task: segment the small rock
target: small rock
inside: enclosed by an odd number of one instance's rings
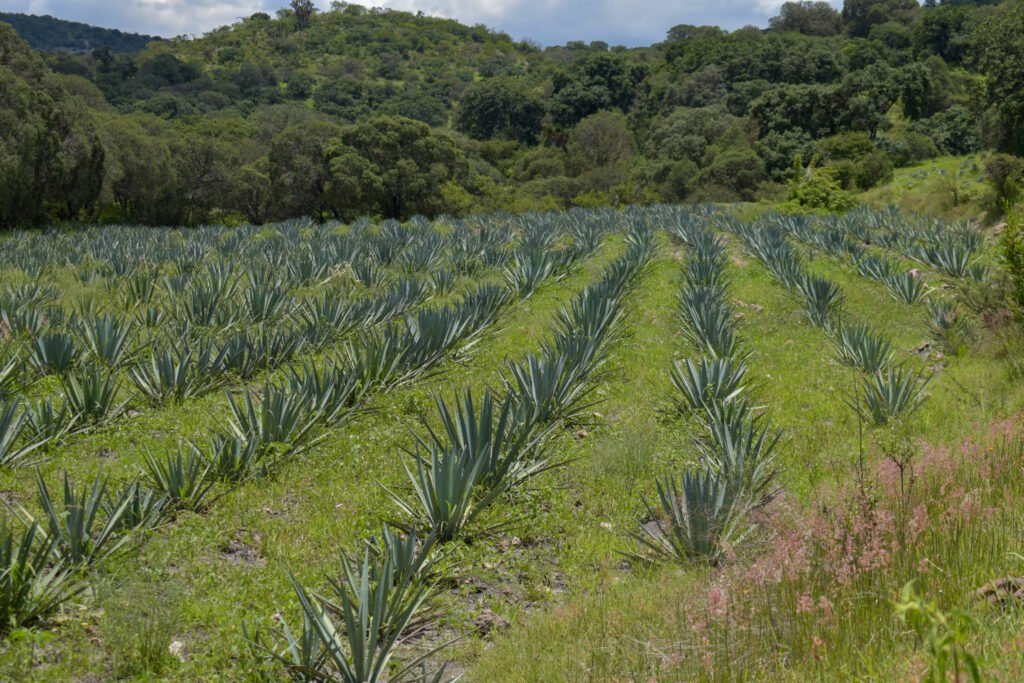
[[[614,525],[612,523],[608,522],[602,522],[598,525],[603,529],[610,530],[614,529]]]
[[[181,641],[175,640],[169,644],[168,650],[171,655],[183,662],[186,660],[185,644]]]
[[[481,635],[485,636],[496,630],[502,630],[506,628],[510,625],[508,620],[488,609],[487,609],[474,620],[474,624]]]
[[[1004,577],[991,581],[975,591],[974,595],[976,599],[984,601],[993,606],[1008,607],[1014,604],[1024,604],[1024,576],[1017,577]]]
[[[138,411],[133,409],[129,409],[126,414],[128,418],[136,418],[140,416],[141,416],[141,412]]]

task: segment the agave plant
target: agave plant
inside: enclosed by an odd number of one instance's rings
[[[60,505],[55,502],[41,474],[36,472],[36,480],[39,503],[43,511],[44,521],[40,532],[44,539],[51,542],[52,552],[56,561],[66,566],[89,565],[99,562],[110,556],[122,547],[129,539],[121,522],[131,501],[126,495],[109,507],[104,508],[107,498],[107,480],[98,474],[92,484],[77,492],[72,487],[67,471],[63,475],[63,498]],[[37,521],[22,507],[17,516],[28,527],[36,526]]]
[[[30,358],[35,367],[42,372],[64,373],[71,369],[83,357],[83,352],[72,335],[59,332],[48,332],[32,337]]]
[[[433,592],[433,585],[424,581],[420,573],[406,571],[399,556],[392,552],[377,555],[367,549],[361,564],[342,558],[342,578],[330,581],[330,594],[310,593],[289,571],[289,576],[302,609],[303,627],[297,636],[282,619],[280,630],[271,634],[275,642],[267,643],[258,631],[250,641],[257,655],[283,666],[294,680],[338,681],[342,683],[379,683],[403,679],[439,648],[435,648],[397,667],[389,666],[396,647],[415,630],[414,624]]]
[[[162,515],[165,499],[152,489],[142,485],[140,481],[132,481],[123,485],[119,491],[115,490],[108,493],[102,504],[104,514],[108,520],[116,517],[117,521],[113,526],[115,533],[123,533],[150,527],[156,524]]]
[[[893,355],[891,343],[880,336],[873,333],[870,327],[865,324],[849,325],[844,324],[835,329],[830,339],[839,360],[846,365],[857,368],[866,373],[877,373],[889,367],[893,361]]]
[[[288,386],[291,393],[305,397],[310,406],[321,415],[321,420],[327,425],[336,426],[350,418],[362,392],[363,375],[359,367],[351,367],[332,359],[328,359],[318,366],[310,362],[303,363],[300,370],[294,367],[289,368],[287,379]]]
[[[130,371],[130,375],[139,391],[154,404],[161,405],[203,395],[222,385],[227,380],[224,371],[228,349],[224,348],[215,354],[211,340],[204,340],[193,349],[186,345],[173,349],[153,349],[148,360],[140,360]]]
[[[727,408],[710,410],[707,423],[708,437],[702,448],[702,459],[707,466],[728,481],[728,486],[735,495],[743,497],[749,507],[760,507],[766,504],[779,493],[775,483],[778,473],[777,459],[781,446],[781,432],[774,430],[763,416],[751,416],[748,411],[731,410]]]
[[[52,398],[47,398],[26,404],[25,414],[27,419],[25,430],[28,440],[32,442],[49,442],[58,441],[67,434],[73,431],[79,422],[79,416],[72,411],[66,401],[62,402],[58,410]]]
[[[892,274],[883,281],[891,296],[898,301],[909,304],[916,304],[926,299],[930,291],[922,277],[911,272]]]
[[[3,401],[8,393],[17,385],[22,368],[22,361],[16,352],[7,357],[0,357],[0,401]]]
[[[232,434],[244,440],[258,443],[262,449],[276,446],[290,452],[297,452],[315,443],[313,430],[321,421],[325,415],[323,406],[312,403],[307,395],[293,392],[289,388],[266,384],[261,391],[263,397],[255,398],[251,390],[245,389],[239,398],[229,394],[229,404],[234,419],[227,425]]]
[[[4,519],[0,524],[0,635],[4,635],[14,628],[33,626],[51,616],[60,606],[86,589],[87,584],[75,580],[73,571],[69,568],[53,564],[52,559],[53,540],[45,538],[37,525],[33,524],[19,534]]]
[[[663,561],[690,562],[698,560],[714,563],[718,561],[727,547],[738,543],[749,533],[750,527],[745,524],[745,511],[741,499],[730,488],[729,480],[711,470],[700,473],[685,472],[678,483],[671,477],[656,481],[659,505],[656,510],[644,499],[644,504],[651,522],[631,534],[641,545],[641,553],[627,553],[630,558],[645,562]]]
[[[506,361],[510,377],[501,376],[514,407],[515,420],[521,429],[531,429],[537,426],[551,424],[557,420],[574,421],[595,404],[588,399],[595,386],[587,380],[591,374],[589,365],[573,362],[568,355],[545,353],[538,355],[529,352],[523,362]]]
[[[841,288],[835,283],[819,276],[807,275],[799,282],[799,289],[805,300],[805,311],[812,324],[818,327],[829,329],[834,323],[840,311],[843,300],[843,294]]]
[[[714,406],[722,406],[738,399],[746,389],[744,382],[748,369],[745,361],[731,358],[701,359],[696,362],[688,359],[683,362],[674,361],[670,370],[670,381],[676,391],[670,398],[676,413],[687,414],[697,412],[708,412]]]
[[[123,412],[127,402],[117,403],[120,384],[115,374],[108,369],[96,363],[90,363],[65,376],[62,381],[67,402],[71,410],[87,423],[99,424],[117,417]]]
[[[866,255],[857,261],[857,266],[858,272],[863,276],[881,282],[885,282],[888,278],[894,274],[896,269],[892,262],[887,259],[872,255]]]
[[[31,430],[29,412],[22,408],[21,400],[17,398],[6,405],[0,404],[0,466],[7,467],[21,467],[33,464],[27,460],[32,452],[46,444],[49,439],[31,434]]]
[[[915,372],[901,366],[891,366],[884,371],[876,373],[862,379],[857,391],[846,402],[868,423],[880,426],[886,424],[891,419],[904,416],[914,411],[926,397],[925,391],[932,377],[925,376],[923,371]]]
[[[489,391],[485,394],[478,413],[471,394],[468,390],[465,397],[457,402],[454,414],[440,397],[436,401],[443,428],[441,435],[428,427],[428,437],[417,437],[417,447],[411,454],[415,462],[415,472],[406,465],[406,470],[415,494],[414,501],[408,502],[389,490],[390,496],[404,514],[414,520],[415,524],[436,534],[438,542],[447,542],[461,537],[466,527],[501,495],[527,479],[553,466],[545,458],[531,452],[533,443],[532,435],[513,429],[512,419],[514,403],[506,397],[499,409]]]
[[[145,455],[144,470],[147,480],[147,486],[159,496],[161,508],[169,512],[185,510],[190,511],[201,511],[209,502],[208,498],[216,482],[210,463],[194,445],[190,444],[184,446],[180,444],[176,451],[165,453],[162,458],[154,456],[151,452]]]
[[[965,315],[955,304],[946,300],[936,299],[930,299],[928,309],[928,329],[931,336],[943,349],[946,353],[955,354],[962,352],[970,343],[972,335],[971,327]]]
[[[679,311],[683,326],[682,331],[688,342],[698,349],[714,358],[729,358],[737,355],[739,347],[735,334],[734,314],[730,306],[724,303],[716,293],[704,288],[692,288],[687,290],[679,302]]]
[[[244,293],[243,304],[246,316],[252,323],[265,323],[279,320],[289,312],[292,306],[292,301],[285,289],[278,285],[263,285],[250,288]]]
[[[91,356],[110,367],[118,367],[129,353],[128,339],[132,331],[132,323],[112,316],[91,316],[81,320],[78,326],[80,332],[87,344]]]
[[[264,476],[269,473],[274,464],[274,460],[260,442],[222,434],[214,434],[209,440],[209,447],[204,453],[209,463],[213,475],[224,481],[237,484],[252,478]]]
[[[514,254],[512,263],[505,270],[505,278],[509,285],[521,299],[526,299],[549,277],[555,274],[559,267],[560,263],[553,251],[539,250],[518,251]]]

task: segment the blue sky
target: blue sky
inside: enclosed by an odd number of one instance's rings
[[[368,0],[360,4],[423,12],[428,14],[451,17],[470,24],[480,23],[508,33],[517,39],[528,38],[545,45],[562,44],[569,40],[603,40],[611,44],[646,45],[662,40],[668,27],[678,24],[715,24],[731,30],[749,24],[764,26],[784,0],[551,0]],[[270,12],[287,4],[289,0],[0,0],[0,10],[54,15],[61,18],[130,31],[167,36],[201,33],[261,10]],[[323,9],[329,6],[329,0],[315,0]]]

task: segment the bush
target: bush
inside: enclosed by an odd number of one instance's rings
[[[835,177],[832,168],[801,168],[799,175],[790,183],[786,201],[779,209],[792,211],[811,210],[823,210],[831,212],[844,212],[854,207],[856,202],[852,195],[842,189]]]

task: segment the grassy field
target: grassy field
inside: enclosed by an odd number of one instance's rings
[[[801,294],[780,284],[731,222],[663,208],[619,215],[579,212],[576,221],[601,226],[599,244],[525,294],[518,290],[479,333],[446,348],[429,369],[354,399],[345,420],[315,426],[319,439],[303,449],[286,444],[271,473],[215,483],[203,505],[163,513],[155,523],[126,533],[124,545],[108,557],[69,569],[86,587],[44,618],[9,630],[0,660],[0,678],[12,680],[281,680],[286,674],[253,655],[246,636],[303,620],[290,577],[321,592],[342,573],[342,555],[361,559],[364,543],[386,523],[419,527],[421,539],[431,530],[402,516],[390,493],[409,498],[408,452],[428,424],[440,430],[435,398],[452,405],[469,388],[475,397],[506,391],[507,362],[548,353],[569,304],[592,290],[650,234],[655,250],[622,292],[621,315],[584,386],[582,407],[553,419],[531,458],[560,465],[508,486],[456,539],[438,546],[439,570],[430,578],[429,619],[405,632],[391,669],[454,640],[427,659],[430,668],[471,681],[744,680],[917,680],[936,658],[928,652],[927,629],[899,619],[894,605],[909,582],[958,627],[954,650],[975,656],[986,679],[1017,681],[1024,661],[1019,643],[1023,614],[1011,601],[993,607],[973,592],[995,578],[1022,574],[1024,457],[1015,422],[1024,390],[1007,372],[995,339],[976,319],[967,351],[944,350],[930,331],[928,305],[901,303],[849,262],[787,237],[807,273],[824,277],[843,291],[842,322],[862,322],[891,343],[893,362],[931,375],[921,407],[879,426],[866,425],[848,403],[865,374],[838,361],[827,328],[810,324]],[[672,414],[671,363],[702,355],[684,333],[676,306],[694,248],[680,240],[674,222],[692,220],[724,242],[728,293],[755,409],[781,431],[776,497],[743,517],[756,528],[740,543],[723,545],[718,561],[639,563],[633,533],[653,521],[643,501],[656,505],[655,481],[701,468],[702,419]],[[38,517],[37,472],[57,495],[64,470],[78,489],[101,472],[118,482],[146,476],[146,455],[172,453],[181,439],[203,440],[233,421],[227,395],[286,381],[288,363],[244,379],[231,376],[215,390],[163,406],[148,402],[134,389],[128,363],[114,368],[128,412],[54,440],[33,453],[46,457],[38,466],[0,468],[0,485],[12,530],[22,507]],[[431,269],[405,271],[392,264],[380,285],[352,285],[339,276],[285,287],[296,301],[313,300],[326,288],[348,302],[372,297],[405,275],[429,281]],[[78,301],[103,298],[125,279],[110,273],[84,284],[79,263],[48,270],[43,279],[59,287],[57,303],[70,312]],[[482,280],[501,286],[509,263],[495,263],[459,277],[452,289],[415,302],[411,311],[459,302]],[[37,399],[67,394],[67,380],[49,370],[32,373],[12,394]],[[299,350],[289,361],[321,363],[373,333],[360,328],[315,349]],[[967,281],[916,262],[936,299],[954,300]],[[486,226],[510,232],[509,251],[529,241],[530,224],[465,225],[468,234]],[[20,358],[32,356],[31,345],[8,323],[5,334]],[[541,227],[562,230],[561,248],[573,241],[564,216]],[[11,263],[4,273],[15,286],[32,278]],[[306,227],[295,244],[313,243],[323,235]],[[158,303],[176,296],[170,283],[154,294]],[[283,329],[296,323],[293,312],[275,323]],[[275,329],[268,321],[248,321],[252,329]],[[218,340],[236,330],[213,326]],[[458,250],[444,245],[442,265]],[[400,326],[405,312],[381,324]],[[134,352],[142,358],[160,341]]]

